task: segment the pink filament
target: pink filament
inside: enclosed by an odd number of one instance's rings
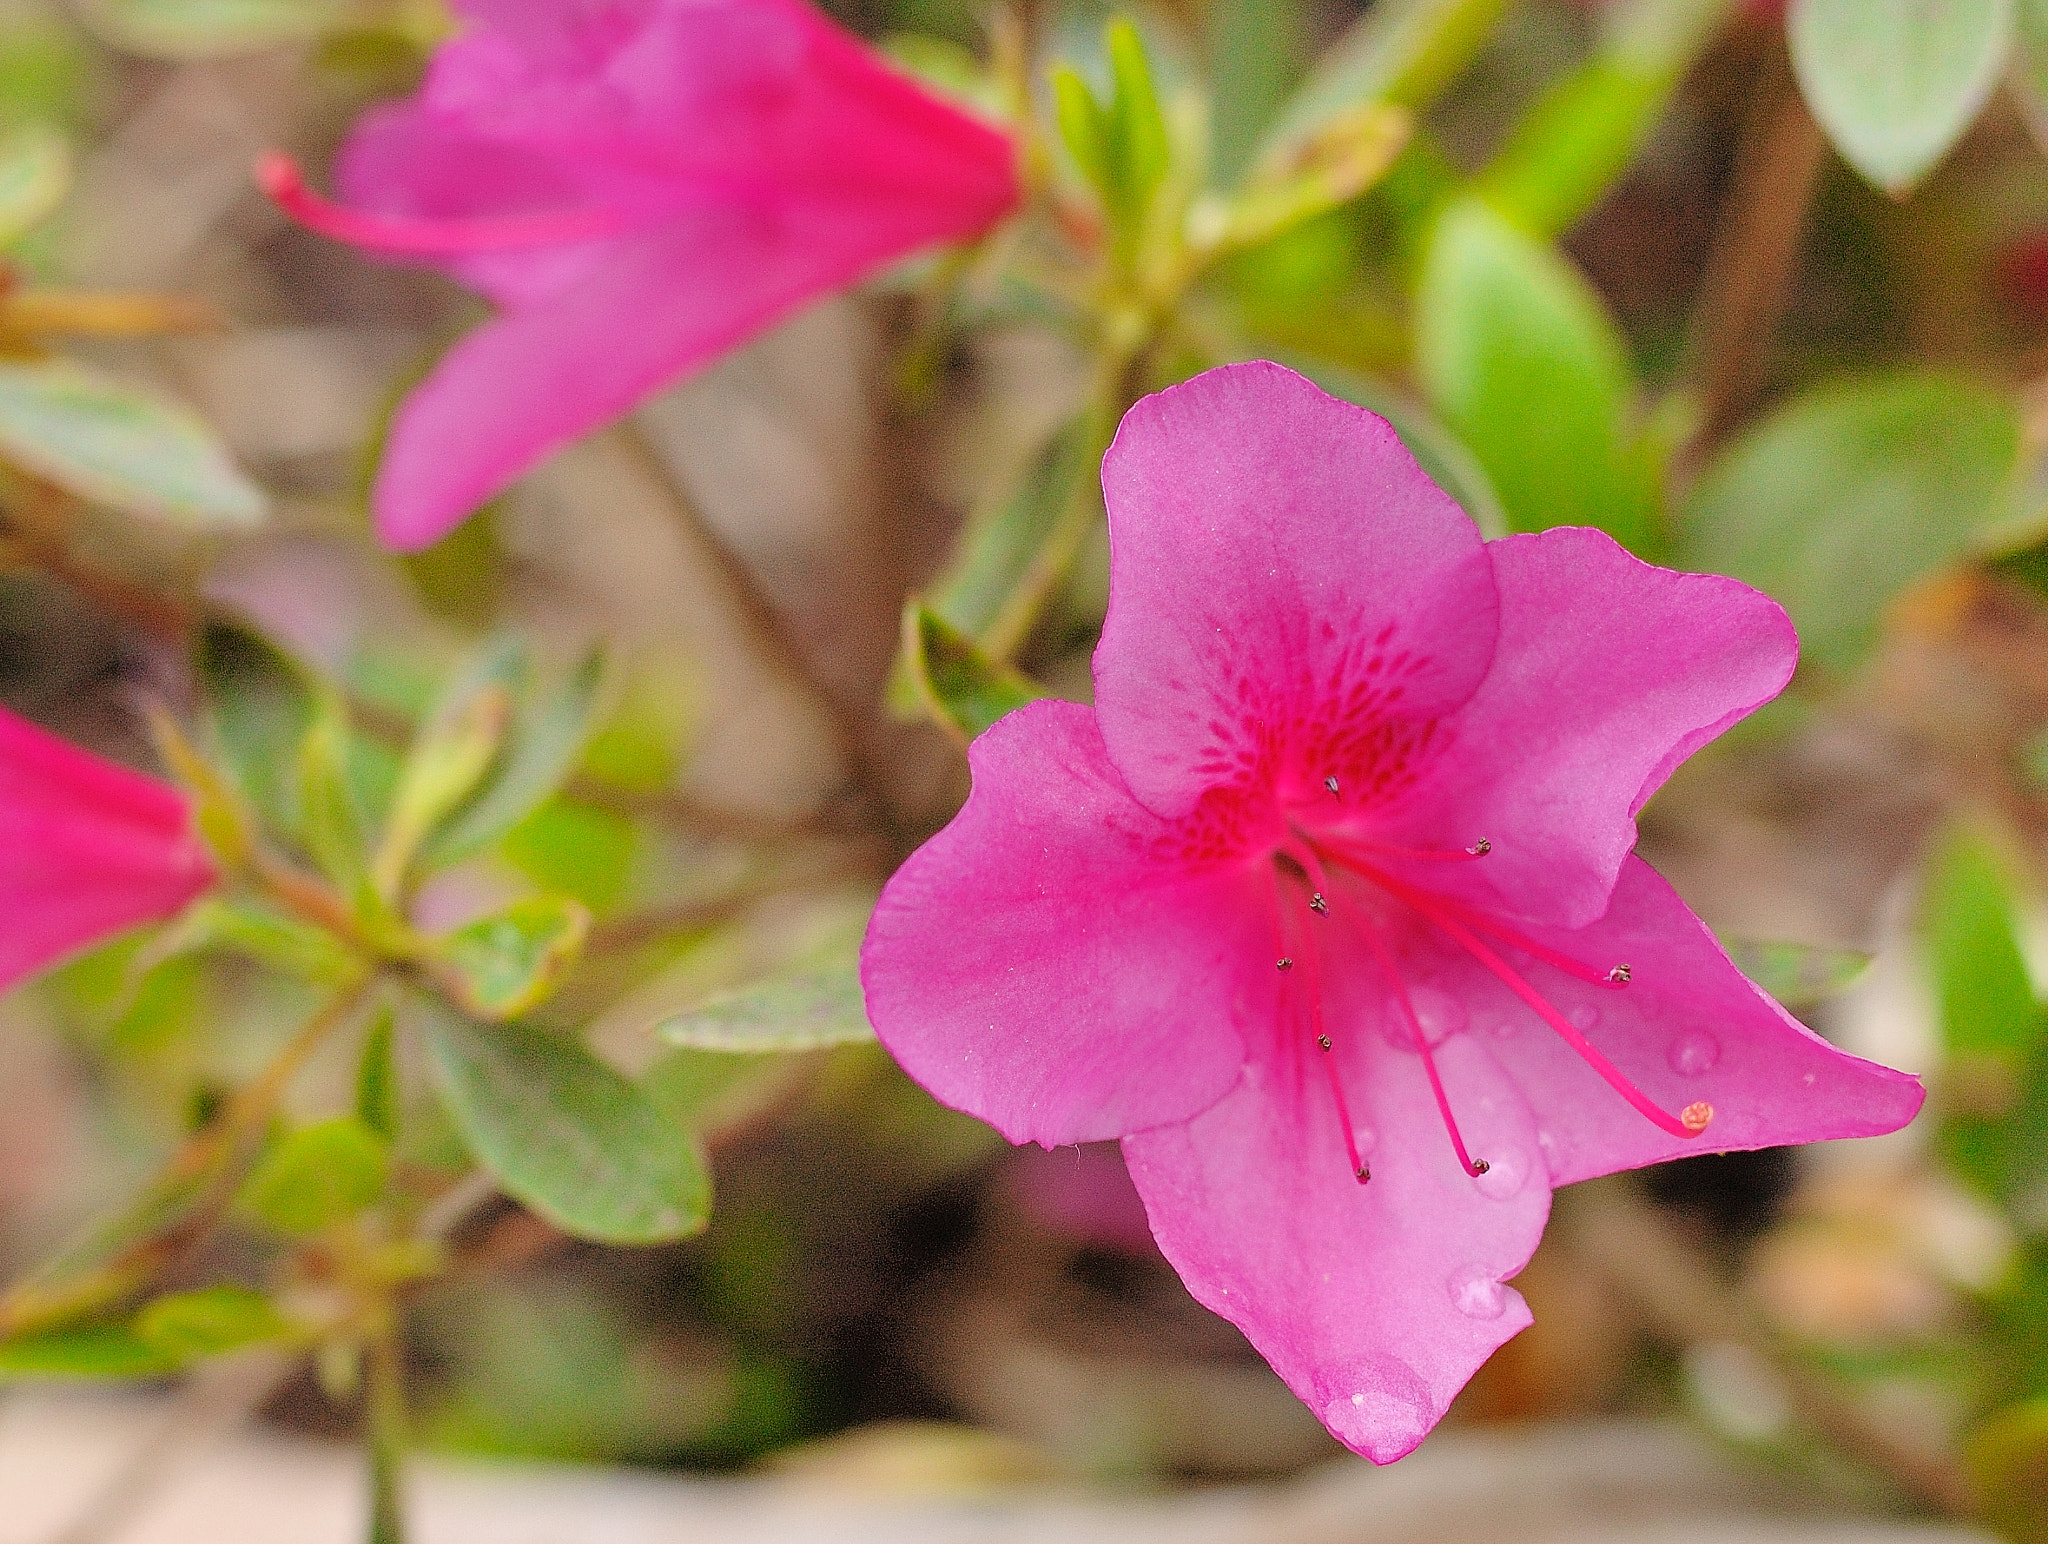
[[[1391,846],[1357,840],[1335,840],[1325,837],[1326,844],[1341,854],[1355,853],[1375,857],[1437,862],[1454,862],[1458,863],[1478,861],[1487,855],[1487,850],[1453,849],[1445,850]]]
[[[1426,1034],[1413,1007],[1410,995],[1396,963],[1377,931],[1366,918],[1359,917],[1356,923],[1385,974],[1408,1025],[1431,1085],[1441,1118],[1460,1162],[1469,1174],[1476,1177],[1487,1172],[1489,1167],[1483,1160],[1475,1161],[1469,1154],[1454,1116]]]
[[[289,157],[272,151],[259,158],[254,172],[258,185],[288,216],[312,231],[365,249],[399,256],[452,257],[575,243],[617,234],[624,224],[616,212],[600,209],[578,209],[522,215],[450,219],[378,214],[339,206],[308,189],[296,163]]]
[[[1312,1034],[1320,1049],[1328,1038],[1323,1012],[1320,976],[1320,951],[1314,933],[1315,916],[1304,898],[1294,894],[1282,879],[1281,884],[1288,889],[1302,937],[1301,961],[1304,971],[1302,985],[1308,995]],[[1370,1180],[1370,1169],[1363,1162],[1357,1146],[1354,1125],[1333,1055],[1325,1047],[1320,1057],[1327,1075],[1353,1176],[1362,1184]],[[1321,884],[1320,864],[1312,870]],[[1315,858],[1311,852],[1308,857],[1312,864]]]
[[[1709,1109],[1696,1125],[1671,1115],[1653,1102],[1599,1051],[1583,1034],[1450,911],[1426,895],[1361,862],[1361,871],[1426,917],[1462,947],[1550,1025],[1581,1058],[1643,1116],[1669,1134],[1687,1139],[1699,1136],[1711,1114]],[[1690,1116],[1705,1107],[1693,1106],[1685,1113]]]

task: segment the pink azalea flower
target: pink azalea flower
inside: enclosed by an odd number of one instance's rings
[[[1268,363],[1224,367],[1137,404],[1103,466],[1112,545],[1111,607],[1095,659],[1096,706],[1032,703],[979,737],[968,804],[884,889],[863,952],[866,1001],[885,1044],[932,1093],[1023,1142],[1066,1144],[1118,1136],[1161,1248],[1200,1300],[1235,1323],[1341,1441],[1380,1463],[1412,1450],[1483,1359],[1531,1320],[1510,1279],[1534,1252],[1555,1186],[1676,1156],[1889,1131],[1911,1119],[1923,1097],[1917,1081],[1831,1049],[1746,979],[1668,885],[1633,852],[1636,812],[1683,758],[1780,690],[1793,672],[1797,639],[1779,606],[1736,582],[1648,567],[1594,529],[1568,528],[1487,543],[1379,419]]]
[[[195,833],[191,807],[182,794],[161,782],[89,754],[5,709],[0,709],[0,905],[8,919],[0,934],[0,991],[79,949],[135,926],[175,915],[216,882],[215,869]]]
[[[306,190],[289,160],[268,157],[258,175],[277,202],[309,227],[376,252],[438,265],[491,298],[501,314],[457,344],[398,410],[372,496],[378,532],[387,545],[407,551],[428,545],[550,453],[812,301],[921,248],[976,236],[1002,218],[1018,199],[1014,144],[1005,134],[933,96],[800,0],[456,0],[467,27],[437,52],[420,93],[364,116],[341,156],[337,180],[353,208],[329,205]]]

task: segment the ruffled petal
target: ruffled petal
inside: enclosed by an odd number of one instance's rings
[[[1839,1051],[1806,1028],[1740,973],[1709,931],[1654,869],[1633,855],[1625,861],[1607,915],[1577,930],[1517,922],[1514,931],[1597,972],[1625,962],[1632,980],[1620,988],[1582,981],[1496,938],[1487,939],[1507,963],[1561,1012],[1636,1086],[1673,1115],[1699,1100],[1713,1105],[1714,1119],[1702,1135],[1690,1140],[1666,1134],[1637,1112],[1496,977],[1440,934],[1412,933],[1411,965],[1439,1003],[1463,1005],[1455,1011],[1507,1070],[1539,1118],[1547,1166],[1559,1185],[1678,1157],[1891,1132],[1912,1120],[1925,1095],[1917,1079]]]
[[[1484,683],[1458,713],[1439,727],[1438,753],[1425,783],[1388,826],[1395,838],[1426,846],[1466,846],[1483,837],[1493,845],[1486,861],[1431,875],[1444,889],[1512,914],[1573,926],[1598,918],[1636,837],[1635,814],[1680,761],[1782,690],[1797,663],[1797,636],[1781,607],[1759,592],[1728,578],[1674,572],[1642,563],[1597,529],[1563,528],[1488,543],[1500,602],[1498,649]]]
[[[1429,758],[1429,721],[1461,705],[1478,686],[1493,658],[1497,602],[1484,548],[1470,519],[1424,475],[1384,419],[1333,398],[1281,366],[1260,362],[1222,367],[1142,401],[1128,413],[1103,466],[1112,554],[1111,603],[1095,662],[1097,703],[1112,758],[1139,799],[1164,815],[1182,815],[1215,785],[1267,786],[1283,801],[1319,798],[1324,777],[1337,776],[1349,803],[1378,803],[1406,789]]]
[[[0,708],[0,907],[8,921],[0,933],[0,990],[77,950],[135,926],[174,915],[216,882],[214,868],[194,833],[190,806],[177,790],[92,755]]]
[[[939,1100],[980,1117],[1014,1141],[1057,1145],[1112,1137],[1196,1113],[1231,1088],[1243,1059],[1242,1025],[1270,1022],[1276,985],[1270,895],[1255,868],[1243,862],[1196,868],[1160,854],[1170,830],[1131,798],[1107,760],[1092,710],[1049,700],[1016,711],[976,740],[971,752],[974,792],[953,822],[909,859],[883,890],[862,951],[867,1009],[886,1047]]]
[[[1339,1060],[1372,1178],[1360,1186],[1350,1172],[1335,1107],[1314,1050],[1258,1061],[1230,1095],[1193,1120],[1124,1138],[1124,1152],[1164,1253],[1200,1302],[1232,1321],[1339,1440],[1375,1462],[1388,1463],[1412,1450],[1443,1415],[1453,1397],[1492,1351],[1532,1321],[1525,1300],[1503,1282],[1528,1262],[1548,1216],[1550,1188],[1531,1116],[1514,1086],[1478,1043],[1455,1037],[1438,1049],[1438,1063],[1467,1138],[1492,1167],[1476,1180],[1454,1159],[1417,1054],[1395,1048],[1377,1030],[1335,1017]]]

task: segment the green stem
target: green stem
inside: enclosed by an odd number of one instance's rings
[[[378,1331],[366,1346],[366,1371],[365,1416],[370,1496],[368,1544],[404,1544],[404,1463],[408,1425],[403,1380],[402,1358],[395,1313],[386,1305]]]

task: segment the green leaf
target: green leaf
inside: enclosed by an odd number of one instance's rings
[[[979,636],[1000,613],[1082,479],[1097,475],[1088,458],[1089,423],[1085,414],[1068,421],[1041,446],[1014,487],[995,500],[980,505],[971,514],[956,547],[957,557],[929,590],[928,605],[958,631]]]
[[[780,977],[717,996],[656,1026],[656,1034],[669,1045],[696,1050],[749,1054],[802,1051],[873,1040],[876,1036],[867,1018],[857,962]]]
[[[964,740],[973,739],[1011,711],[1046,694],[1019,671],[986,658],[971,639],[953,628],[934,612],[914,598],[906,604],[903,625],[903,648],[906,667],[921,702],[936,721]]]
[[[1871,956],[1857,951],[1781,941],[1723,937],[1721,942],[1740,971],[1787,1008],[1796,1012],[1838,995],[1853,986],[1868,967]]]
[[[514,690],[523,671],[524,652],[512,644],[488,650],[482,660],[458,676],[421,729],[403,761],[373,866],[373,879],[379,894],[390,900],[398,894],[419,845],[448,816],[470,798],[498,756],[511,720]]]
[[[256,529],[266,518],[267,499],[238,469],[206,423],[187,409],[84,365],[64,359],[0,360],[0,456],[80,497],[138,517],[160,521],[194,533]]]
[[[227,1354],[250,1346],[296,1338],[300,1328],[280,1312],[267,1296],[244,1287],[220,1285],[158,1297],[142,1310],[134,1323],[137,1337],[180,1363]]]
[[[284,1137],[269,1153],[245,1184],[238,1202],[246,1212],[277,1232],[296,1237],[318,1234],[375,1204],[383,1196],[390,1160],[386,1144],[372,1129],[351,1115],[304,1126]]]
[[[1461,71],[1484,42],[1508,4],[1506,0],[1378,0],[1319,58],[1302,86],[1279,113],[1263,141],[1257,161],[1283,161],[1332,118],[1369,103],[1385,103],[1415,109],[1423,108]]]
[[[1793,0],[1787,15],[1787,35],[1795,71],[1810,108],[1841,154],[1867,179],[1896,195],[1910,188],[1949,150],[1985,104],[2004,67],[2014,32],[2014,0]]]
[[[606,670],[604,653],[593,650],[552,692],[518,712],[497,772],[475,799],[425,843],[420,861],[426,869],[444,867],[486,850],[549,800],[569,776],[590,736]]]
[[[218,950],[246,957],[289,979],[323,985],[342,985],[359,979],[365,972],[365,962],[331,933],[249,898],[212,894],[195,903],[138,958],[137,966],[146,969],[180,955]]]
[[[709,1173],[699,1145],[633,1084],[574,1045],[524,1025],[487,1026],[440,1017],[429,1028],[428,1045],[447,1108],[477,1157],[510,1196],[575,1236],[616,1244],[651,1244],[683,1237],[700,1230],[708,1219],[712,1195]]]
[[[2048,146],[2048,0],[2015,0],[2016,32],[2012,79],[2037,142]]]
[[[584,904],[568,897],[548,895],[526,898],[434,940],[431,961],[437,977],[464,1010],[485,1020],[510,1019],[527,1011],[549,996],[580,954],[591,920]]]
[[[177,1371],[181,1364],[177,1358],[124,1325],[91,1325],[65,1329],[0,1341],[0,1383],[21,1379],[56,1378],[120,1379],[157,1377]]]
[[[1467,198],[1443,212],[1427,250],[1417,302],[1416,368],[1432,404],[1484,466],[1515,530],[1534,531],[1565,524],[1595,525],[1646,559],[1658,557],[1662,544],[1654,491],[1626,431],[1634,385],[1621,333],[1589,285],[1556,249],[1526,236],[1480,200]]]
[[[1786,607],[1799,630],[1805,657],[1835,671],[1851,669],[1876,636],[1882,611],[1907,585],[1965,555],[1977,535],[1999,524],[2020,471],[2022,424],[2010,400],[1959,376],[1905,370],[1820,387],[1787,404],[1723,452],[1698,481],[1683,513],[1680,567],[1728,574],[1769,592]]]
[[[1189,217],[1189,237],[1206,255],[1219,256],[1265,244],[1358,197],[1388,173],[1409,138],[1410,121],[1404,110],[1370,105],[1331,121],[1322,132],[1302,145],[1296,158],[1252,179],[1240,192],[1227,198],[1211,194],[1195,202]]]
[[[1490,479],[1469,448],[1426,409],[1386,383],[1345,370],[1308,361],[1287,361],[1325,391],[1370,410],[1388,421],[1425,473],[1460,505],[1488,540],[1509,534],[1508,519]]]
[[[1135,25],[1119,16],[1107,24],[1105,39],[1114,85],[1114,97],[1111,112],[1112,152],[1115,163],[1119,200],[1128,219],[1141,220],[1168,172],[1170,153],[1168,134],[1144,46]]]
[[[1213,104],[1212,178],[1219,187],[1233,185],[1251,164],[1262,133],[1287,96],[1302,68],[1303,29],[1300,0],[1213,0],[1208,9],[1209,54]]]
[[[299,836],[309,856],[360,911],[375,897],[368,870],[364,825],[350,774],[351,732],[345,704],[330,688],[317,693],[315,712],[298,751]]]
[[[1661,115],[1676,80],[1674,75],[1634,70],[1600,57],[1548,88],[1518,124],[1500,152],[1476,180],[1476,187],[1494,207],[1523,229],[1546,237],[1562,234],[1598,203],[1634,158]]]
[[[70,188],[73,162],[69,141],[59,130],[43,122],[28,122],[0,137],[0,246],[12,245],[53,213]]]
[[[345,17],[348,7],[339,0],[88,0],[79,7],[85,19],[111,43],[136,53],[176,60],[232,57],[319,35]]]
[[[1062,140],[1080,173],[1094,186],[1106,205],[1114,202],[1115,186],[1109,119],[1084,79],[1069,66],[1055,65],[1049,76],[1054,93],[1056,122]]]
[[[1923,902],[1923,917],[1940,1008],[1944,1042],[1951,1055],[1997,1055],[2016,1060],[2028,1053],[2041,1029],[2041,1014],[2019,945],[2017,921],[2004,859],[1985,834],[1966,825],[1951,832],[1929,870]]]
[[[1968,1433],[1962,1448],[1963,1466],[1970,1482],[1976,1515],[2002,1538],[2021,1544],[2040,1544],[2048,1535],[2048,1397],[2036,1396],[1994,1412]]]
[[[375,1014],[366,1031],[358,1063],[355,1096],[355,1116],[362,1126],[388,1145],[397,1133],[399,1102],[399,1077],[395,1055],[395,1014],[388,1005]]]

